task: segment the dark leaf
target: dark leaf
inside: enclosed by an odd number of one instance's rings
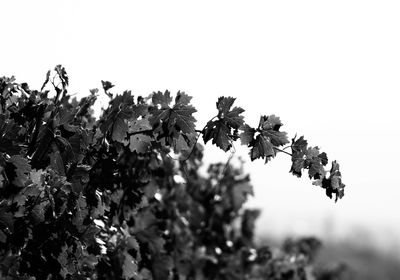
[[[101,80],[102,86],[105,92],[107,93],[109,89],[113,88],[115,85],[114,85],[110,82],[109,81],[105,81]]]
[[[26,181],[27,181],[31,167],[27,159],[19,155],[13,155],[9,160],[9,162],[13,164],[15,167],[15,172],[16,174],[15,178],[12,178],[12,183],[17,186],[22,187],[24,186]]]
[[[231,142],[232,141],[230,137],[229,138],[230,131],[229,127],[225,125],[223,121],[219,120],[215,121],[209,121],[206,126],[204,130],[203,137],[204,142],[206,143],[210,140],[212,140],[212,143],[215,144],[224,151],[228,151],[232,145]]]

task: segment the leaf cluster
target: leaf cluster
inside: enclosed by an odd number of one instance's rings
[[[303,273],[311,264],[310,252],[284,252],[284,257],[273,255],[269,247],[257,247],[254,241],[254,229],[259,210],[242,209],[247,197],[254,194],[249,176],[239,167],[223,163],[210,165],[206,176],[198,171],[202,163],[203,149],[197,140],[202,133],[204,142],[211,141],[225,151],[230,150],[237,139],[249,147],[251,160],[262,158],[267,161],[277,155],[280,147],[288,143],[286,133],[280,131],[281,121],[273,115],[261,117],[257,129],[245,124],[241,107],[232,107],[235,99],[231,97],[219,97],[217,104],[218,115],[209,121],[203,130],[196,130],[195,109],[188,94],[179,91],[174,98],[168,91],[154,93],[147,97],[134,97],[129,90],[119,95],[112,94],[113,84],[102,80],[103,90],[110,98],[110,103],[99,119],[94,119],[92,107],[99,93],[97,89],[91,90],[88,96],[78,100],[68,94],[69,77],[61,65],[48,73],[40,91],[30,89],[28,85],[16,83],[14,78],[0,78],[0,279],[161,279],[255,279],[267,275],[276,279],[306,279]],[[292,173],[299,176],[305,168],[318,186],[325,188],[328,196],[339,193],[339,199],[344,195],[338,163],[333,162],[329,176],[321,167],[327,165],[327,157],[316,148],[309,149],[304,138],[292,142]],[[302,256],[306,261],[290,262],[289,256]]]

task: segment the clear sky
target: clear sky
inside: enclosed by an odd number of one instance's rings
[[[214,115],[217,96],[232,96],[237,98],[237,104],[246,109],[245,115],[249,124],[256,125],[261,114],[275,114],[280,116],[289,135],[305,135],[311,145],[317,145],[327,152],[330,160],[337,159],[341,166],[344,181],[347,185],[344,199],[335,204],[307,179],[298,179],[289,174],[290,158],[284,154],[266,165],[260,162],[246,164],[246,170],[252,174],[256,197],[248,203],[264,210],[258,226],[260,234],[323,234],[343,236],[357,236],[363,227],[372,231],[371,238],[377,241],[390,240],[400,233],[400,191],[399,162],[400,114],[399,110],[400,72],[400,1],[340,1],[69,1],[52,1],[4,1],[1,5],[0,75],[16,75],[18,81],[27,82],[34,88],[39,88],[44,79],[46,71],[58,64],[64,64],[70,77],[70,92],[83,96],[90,88],[101,87],[100,80],[108,80],[117,85],[116,90],[132,89],[135,94],[145,95],[157,90],[182,90],[195,97],[193,102],[198,109],[197,119],[200,128]],[[224,157],[222,152],[207,146],[207,161],[215,161]],[[237,154],[246,157],[246,148],[236,145]]]

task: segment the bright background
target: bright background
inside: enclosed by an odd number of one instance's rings
[[[199,112],[197,116],[199,129],[215,114],[215,103],[218,96],[233,96],[244,109],[247,122],[255,127],[261,114],[275,114],[280,116],[289,135],[304,135],[311,145],[319,145],[331,159],[337,159],[341,166],[344,181],[347,186],[344,199],[335,204],[326,197],[323,190],[313,186],[307,178],[299,179],[289,174],[290,158],[283,154],[266,165],[260,162],[246,164],[246,170],[250,172],[255,186],[255,198],[249,202],[249,206],[263,208],[263,214],[258,223],[259,237],[280,237],[292,234],[316,234],[328,239],[354,238],[394,250],[400,231],[399,123],[400,57],[400,1],[343,1],[115,1],[52,1],[5,1],[1,4],[0,75],[16,75],[18,82],[28,82],[32,88],[40,88],[47,70],[58,64],[64,64],[70,77],[70,92],[83,96],[90,88],[101,87],[100,80],[108,80],[117,85],[116,90],[132,89],[136,95],[145,95],[158,90],[182,90],[195,97],[193,101]],[[207,145],[207,162],[227,159],[226,155]],[[246,148],[237,144],[237,153],[247,159]]]

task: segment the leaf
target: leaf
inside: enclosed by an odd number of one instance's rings
[[[317,156],[321,159],[321,163],[324,165],[322,166],[326,166],[328,162],[327,154],[324,152],[320,154]]]
[[[236,211],[240,209],[242,206],[247,200],[247,196],[249,195],[253,195],[253,189],[252,185],[248,182],[240,182],[242,183],[235,184],[232,189],[232,198],[233,206]]]
[[[295,140],[295,138],[292,139],[292,147],[291,145],[292,151],[292,165],[290,171],[292,174],[298,177],[301,177],[302,173],[302,169],[305,168],[305,157],[306,159],[305,152],[306,154],[308,144],[307,143],[307,142],[302,135],[299,139]]]
[[[261,131],[260,131],[263,136],[267,137],[268,141],[272,143],[275,147],[278,147],[286,144],[290,142],[289,141],[287,137],[287,133],[279,131],[279,130],[282,125],[279,118],[274,115],[270,115],[272,116],[263,116],[260,118],[260,122],[259,127]]]
[[[239,115],[245,111],[239,107],[234,107],[231,111],[231,108],[236,98],[228,97],[219,97],[216,104],[218,111],[218,120],[210,120],[207,124],[203,131],[203,139],[205,143],[212,139],[212,143],[217,145],[219,147],[224,151],[229,150],[232,145],[232,142],[237,139],[237,130],[244,124],[243,117]]]
[[[63,176],[65,176],[65,169],[63,161],[59,151],[55,151],[55,152],[49,154],[50,160],[50,167],[60,175]]]
[[[342,183],[341,173],[339,169],[339,164],[335,161],[333,161],[332,164],[331,171],[330,169],[329,177],[326,178],[325,176],[313,182],[313,184],[321,187],[325,189],[326,191],[326,195],[330,198],[332,198],[334,193],[335,197],[335,201],[336,203],[338,199],[340,199],[344,196],[344,192],[345,184]]]
[[[0,208],[0,226],[2,226],[1,228],[5,229],[9,229],[12,233],[14,229],[14,218],[12,213],[8,212],[8,211],[7,207],[4,207],[4,206]]]
[[[241,144],[244,145],[251,145],[251,144],[254,140],[254,136],[256,131],[255,129],[246,124],[245,125],[241,127],[242,132],[243,131],[239,136],[241,140]]]
[[[122,275],[125,280],[128,280],[132,278],[136,279],[136,278],[138,275],[138,266],[134,258],[126,251],[124,251],[123,254],[124,258],[124,262],[122,268]]]
[[[77,201],[77,205],[75,214],[72,220],[72,224],[76,226],[76,227],[79,232],[84,232],[82,231],[86,230],[86,226],[84,226],[84,221],[86,218],[88,214],[88,209],[86,200],[84,196],[80,195]]]
[[[48,201],[44,201],[40,203],[35,205],[31,211],[31,214],[36,224],[41,223],[45,221],[45,210],[46,212],[48,205],[49,207],[49,203]]]
[[[111,107],[109,113],[104,116],[104,121],[100,127],[102,133],[105,134],[110,131],[112,140],[122,143],[124,143],[127,136],[128,126],[127,121],[132,117],[133,113],[133,97],[130,91],[125,91],[123,95],[117,95],[111,102]]]
[[[128,130],[128,125],[125,121],[125,117],[124,119],[123,113],[120,112],[115,119],[114,122],[112,130],[112,138],[114,141],[123,142],[124,142],[125,138],[126,138],[126,134]]]
[[[258,135],[255,140],[254,144],[252,146],[250,153],[250,157],[252,161],[259,158],[265,159],[266,163],[271,158],[275,156],[274,146],[269,142],[268,138],[262,135]]]
[[[243,116],[238,116],[245,111],[245,110],[239,107],[234,107],[231,111],[230,109],[236,99],[231,97],[219,97],[219,98],[217,102],[217,108],[219,111],[218,117],[224,120],[228,126],[232,128],[237,129],[242,125],[244,124]]]
[[[224,122],[220,120],[216,121],[209,121],[206,126],[204,130],[203,137],[204,142],[206,143],[210,140],[212,140],[212,143],[215,144],[224,151],[228,151],[231,148],[232,144],[231,145],[232,140],[229,136],[230,132],[231,132],[228,126],[226,126]]]
[[[140,134],[135,134],[130,136],[129,145],[129,147],[132,152],[135,151],[138,153],[142,154],[147,152],[151,144],[152,139],[153,138],[148,135],[139,133]],[[142,118],[142,119],[131,122],[129,126],[129,133],[134,133],[136,132],[150,130],[151,126],[147,118]]]
[[[195,133],[195,125],[196,119],[191,115],[197,111],[194,107],[186,105],[175,105],[172,110],[170,117],[174,120],[176,128],[181,131],[185,134],[190,134]]]
[[[17,186],[19,187],[23,187],[28,178],[31,167],[27,159],[19,155],[15,155],[10,157],[9,162],[10,163],[15,166],[15,174],[16,174],[15,178],[12,178],[12,183]]]
[[[321,158],[318,156],[320,155],[318,146],[313,148],[309,147],[306,152],[306,154],[305,167],[309,169],[309,177],[312,178],[317,179],[325,175],[325,171],[321,162]]]
[[[166,91],[163,93],[159,91],[160,92],[154,93],[153,94],[152,98],[152,102],[155,106],[159,105],[160,107],[160,109],[165,109],[169,108],[169,104],[172,102],[172,98],[169,91]]]
[[[153,94],[152,101],[154,106],[150,107],[149,112],[151,116],[149,119],[151,125],[156,135],[157,139],[164,139],[166,146],[171,146],[181,136],[188,138],[190,134],[195,134],[195,125],[196,119],[192,116],[197,110],[189,104],[191,98],[184,93],[178,92],[175,102],[176,102],[172,108],[169,105],[172,100],[168,91],[163,94],[160,92]]]
[[[69,78],[64,67],[61,65],[57,65],[55,68],[55,70],[58,75],[60,79],[64,90],[69,84]]]
[[[101,80],[102,86],[105,92],[107,93],[109,89],[113,88],[115,85],[114,85],[110,82],[109,81],[105,81]]]
[[[95,225],[90,225],[86,227],[81,237],[85,244],[89,246],[94,244],[96,243],[95,239],[97,234],[100,232],[100,228],[99,228]]]
[[[181,105],[185,106],[189,105],[190,101],[191,101],[192,97],[183,92],[178,91],[178,92],[175,99],[175,104],[177,105]]]

